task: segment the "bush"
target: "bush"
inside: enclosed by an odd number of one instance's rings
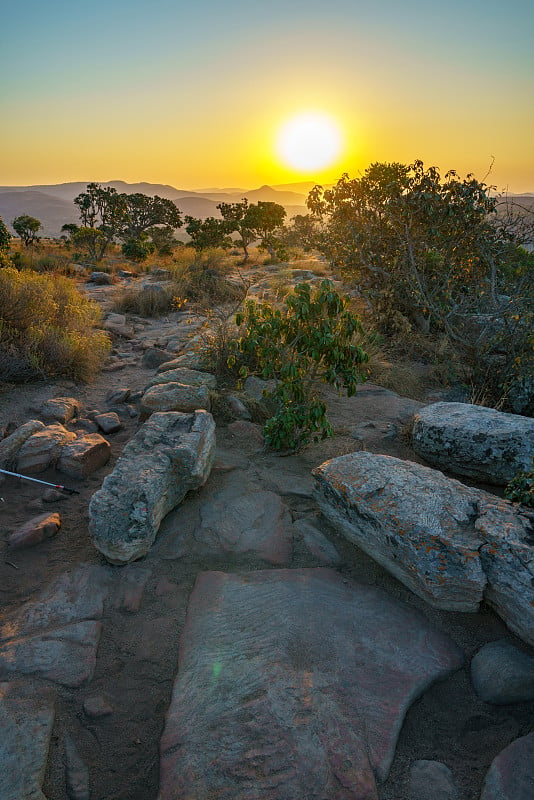
[[[508,500],[519,503],[529,507],[534,508],[534,462],[532,468],[532,470],[521,472],[512,479],[506,487],[505,492],[505,496]]]
[[[179,308],[183,301],[176,295],[176,285],[163,286],[156,284],[152,286],[146,285],[141,288],[126,289],[114,303],[113,310],[118,313],[129,313],[152,318],[161,316]]]
[[[244,299],[247,288],[246,284],[227,279],[228,268],[224,263],[222,254],[217,251],[209,251],[196,257],[194,261],[184,269],[180,277],[177,277],[178,295],[187,298],[189,302],[199,304],[204,307],[209,307],[218,303],[233,302]]]
[[[244,362],[239,372],[242,378],[254,372],[264,379],[276,379],[278,388],[271,394],[279,410],[264,426],[265,441],[274,449],[294,451],[303,447],[312,439],[317,441],[333,434],[326,415],[326,405],[318,397],[316,389],[319,382],[330,384],[340,391],[343,387],[349,396],[355,394],[357,383],[366,379],[360,368],[369,358],[359,345],[354,343],[354,335],[363,332],[358,318],[348,310],[349,299],[339,296],[330,281],[323,281],[318,288],[312,291],[308,283],[297,284],[293,294],[287,296],[285,308],[281,310],[269,304],[248,302],[244,312],[236,316],[236,322],[244,331],[239,341],[239,355],[231,356],[230,366],[239,359]]]
[[[68,279],[57,275],[51,276],[28,270],[17,271],[14,267],[0,270],[0,362],[6,368],[2,373],[5,380],[18,381],[39,377],[65,376],[86,381],[94,377],[110,349],[109,337],[103,331],[94,329],[100,319],[100,311],[97,305],[80,294],[74,283]]]

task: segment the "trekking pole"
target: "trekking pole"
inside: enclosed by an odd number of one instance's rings
[[[0,473],[21,479],[30,481],[54,488],[71,494],[80,494],[79,490],[78,490],[61,485],[50,483],[17,473],[8,471],[0,468]]]

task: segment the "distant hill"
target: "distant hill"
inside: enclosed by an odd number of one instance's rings
[[[215,191],[195,191],[181,190],[169,185],[155,184],[144,182],[131,184],[118,180],[100,183],[100,185],[115,188],[118,192],[127,194],[142,193],[152,197],[156,195],[172,200],[184,214],[204,219],[209,216],[219,217],[220,213],[215,206],[223,201],[229,203],[240,202],[246,196],[252,204],[261,201],[277,202],[285,207],[288,218],[307,211],[305,204],[307,193],[299,193],[283,187],[275,188],[265,185],[257,189],[248,190],[234,189]],[[86,190],[88,182],[73,182],[54,185],[16,186],[0,186],[0,215],[12,233],[11,221],[20,214],[28,214],[40,220],[43,225],[42,236],[56,238],[61,235],[62,224],[77,222],[79,217],[73,202],[76,196]]]

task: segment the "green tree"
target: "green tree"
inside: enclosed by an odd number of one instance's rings
[[[256,232],[250,227],[247,215],[249,208],[248,200],[245,197],[241,203],[222,203],[217,205],[217,209],[221,212],[223,219],[228,225],[229,230],[238,234],[238,240],[244,252],[244,260],[248,262],[249,254],[248,249],[249,245],[253,243],[257,237]]]
[[[264,201],[259,201],[257,204],[249,206],[246,219],[247,223],[256,235],[256,238],[260,239],[260,247],[268,251],[273,260],[276,255],[276,248],[280,246],[281,242],[280,235],[286,215],[285,209],[280,205],[274,202]]]
[[[185,216],[186,230],[191,239],[190,244],[198,253],[206,249],[221,247],[225,249],[232,246],[232,240],[229,234],[232,228],[228,221],[209,217],[203,220],[189,216]]]
[[[78,233],[72,238],[77,240],[78,247],[85,243],[88,249],[89,257],[95,263],[102,260],[108,247],[114,239],[118,238],[124,230],[128,221],[128,210],[126,195],[120,194],[112,187],[103,187],[96,183],[89,183],[86,191],[77,196],[74,200],[79,209],[81,224],[81,229],[86,232],[82,234]],[[87,233],[90,231],[98,231],[99,235]]]
[[[28,215],[20,215],[13,220],[12,224],[13,228],[23,242],[26,247],[30,246],[39,241],[38,233],[41,228],[42,230],[42,223],[37,219]]]
[[[7,252],[10,245],[11,235],[8,230],[1,217],[0,218],[0,252]]]
[[[293,294],[286,297],[283,310],[266,303],[248,302],[243,313],[236,315],[236,322],[243,331],[238,343],[239,353],[230,357],[230,366],[238,366],[241,360],[240,374],[243,378],[252,373],[267,379],[275,379],[277,385],[272,395],[277,407],[276,413],[265,425],[264,432],[268,445],[277,450],[295,450],[314,440],[332,435],[332,430],[326,414],[326,406],[317,393],[318,382],[330,384],[339,390],[346,389],[349,396],[355,394],[357,383],[365,379],[362,369],[369,357],[355,341],[355,335],[362,332],[360,321],[348,308],[349,299],[338,295],[331,282],[325,280],[313,292],[307,283],[298,284]]]
[[[130,195],[124,195],[126,206],[126,217],[119,236],[125,240],[137,240],[150,229],[156,226],[162,226],[172,231],[182,226],[182,219],[179,209],[171,200],[157,196],[151,197],[138,192]]]
[[[157,252],[161,256],[168,256],[172,255],[174,248],[181,243],[174,236],[174,230],[166,226],[159,227],[155,226],[146,230],[147,234],[149,234]]]
[[[155,244],[151,241],[146,233],[142,233],[136,238],[129,239],[124,242],[121,249],[124,256],[128,259],[139,263],[145,261],[150,254],[154,252],[156,248]]]

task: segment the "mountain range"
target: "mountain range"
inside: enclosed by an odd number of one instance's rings
[[[203,219],[209,216],[221,217],[216,204],[240,202],[245,196],[252,204],[261,201],[273,201],[285,207],[288,217],[308,212],[305,204],[308,193],[315,184],[311,182],[273,186],[266,185],[250,190],[236,188],[226,189],[181,190],[169,185],[155,184],[143,182],[131,184],[118,180],[99,184],[105,187],[113,187],[120,193],[141,193],[151,196],[157,195],[173,201],[183,214]],[[75,197],[87,189],[87,182],[70,182],[53,185],[11,186],[0,186],[0,216],[13,234],[12,222],[18,215],[27,214],[40,220],[43,226],[41,236],[56,238],[60,236],[62,224],[79,222],[78,208],[73,203]]]

